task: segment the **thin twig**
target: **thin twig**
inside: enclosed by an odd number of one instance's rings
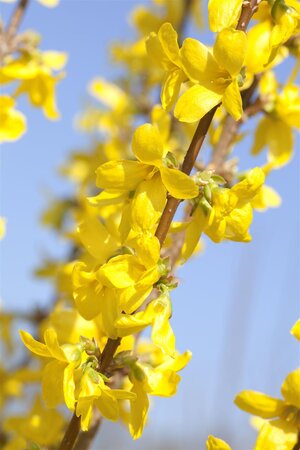
[[[8,24],[6,31],[6,35],[7,43],[11,42],[11,41],[16,35],[19,28],[29,2],[29,0],[19,0],[19,1],[11,17],[11,19],[9,23]]]
[[[189,175],[193,168],[198,155],[203,143],[208,130],[211,123],[216,110],[219,106],[216,106],[203,117],[200,121],[198,125],[186,155],[182,166],[181,171]],[[160,219],[155,235],[158,239],[162,247],[168,231],[174,216],[181,201],[171,196],[167,199],[167,203]]]

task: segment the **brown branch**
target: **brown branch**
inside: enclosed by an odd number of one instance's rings
[[[213,108],[200,120],[185,157],[180,171],[186,174],[190,174],[193,168],[216,110],[219,105]],[[173,218],[180,203],[180,200],[174,198],[170,195],[161,217],[155,235],[159,241],[162,247]],[[60,447],[59,450],[72,450],[80,430],[80,420],[74,413]],[[241,15],[237,27],[240,30],[245,31],[252,16],[256,10],[260,0],[253,0],[243,2]],[[101,358],[100,371],[106,371],[112,360],[115,352],[121,341],[121,338],[113,339],[109,338],[105,347]]]
[[[69,424],[61,443],[59,447],[59,450],[72,450],[77,438],[80,431],[80,417],[77,417],[75,411],[74,413]]]
[[[251,18],[258,8],[258,4],[259,4],[261,0],[244,0],[241,13],[236,29],[245,32],[251,19]]]
[[[29,2],[29,0],[19,0],[19,1],[13,13],[9,23],[6,30],[6,35],[7,43],[11,43],[10,42],[15,36],[19,28]]]
[[[88,431],[86,432],[80,432],[80,433],[75,445],[74,450],[88,450],[92,444],[102,422],[102,417],[98,409],[93,410],[93,416],[92,423]]]
[[[298,438],[296,443],[292,450],[300,450],[300,431],[298,431]]]
[[[2,61],[5,55],[13,53],[17,50],[18,46],[18,38],[16,35],[19,28],[27,7],[29,3],[29,0],[19,0],[15,8],[8,24],[5,30],[3,29],[0,30],[0,64],[2,64]]]

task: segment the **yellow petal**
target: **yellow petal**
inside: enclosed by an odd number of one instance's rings
[[[46,346],[45,344],[39,342],[32,337],[29,333],[22,330],[20,332],[20,336],[25,346],[33,353],[40,356],[48,357],[52,357],[52,356],[49,350]]]
[[[241,95],[239,89],[238,85],[237,80],[234,80],[226,89],[223,96],[222,103],[225,108],[228,112],[236,121],[240,119],[241,119],[243,112]]]
[[[300,318],[294,325],[291,330],[291,334],[297,339],[300,340]]]
[[[283,396],[286,400],[289,403],[296,406],[298,408],[300,408],[300,369],[297,369],[289,374],[284,381],[282,385],[281,390]]]
[[[173,357],[175,353],[175,336],[171,327],[169,320],[171,313],[171,306],[170,299],[165,295],[161,295],[159,298],[152,302],[151,306],[155,312],[154,323],[153,321],[152,332],[151,337],[154,344],[161,348],[165,353]]]
[[[196,85],[187,90],[179,99],[174,110],[174,114],[177,119],[182,122],[192,123],[199,120],[208,112],[214,107],[219,104],[223,96],[211,90],[207,89],[204,86]]]
[[[135,194],[135,195],[132,201],[131,211],[132,217],[132,226],[134,230],[153,231],[162,212],[166,202],[166,190],[158,173],[151,178],[151,179],[141,183]]]
[[[42,53],[42,58],[45,65],[54,70],[61,70],[65,66],[67,62],[68,56],[66,53],[53,51],[47,51]]]
[[[129,430],[131,435],[133,439],[138,439],[142,434],[147,418],[149,406],[149,402],[147,394],[144,390],[141,382],[135,381],[131,390],[131,391],[136,394],[136,400],[131,401],[130,416]]]
[[[153,125],[157,126],[158,129],[163,141],[165,142],[169,139],[171,128],[172,122],[171,115],[166,112],[160,104],[155,104],[157,105],[154,105],[151,111],[151,121]],[[165,157],[165,152],[164,155]]]
[[[293,135],[291,127],[279,119],[268,117],[264,117],[259,123],[256,129],[254,143],[251,152],[253,154],[257,154],[266,146],[269,148],[268,159],[273,165],[273,167],[280,167],[288,163],[292,157],[293,153]]]
[[[207,225],[209,218],[209,212],[206,214],[202,208],[198,207],[195,211],[192,217],[191,223],[189,224],[185,234],[185,239],[184,244],[182,250],[182,256],[185,261],[192,255],[197,245],[202,233]]]
[[[39,2],[45,6],[50,7],[54,7],[58,5],[59,4],[59,0],[38,0]]]
[[[220,66],[224,68],[229,72],[231,76],[236,76],[240,71],[244,63],[247,51],[247,38],[244,32],[228,28],[223,30],[218,34],[213,50],[214,56]]]
[[[103,189],[114,190],[129,191],[134,190],[139,183],[145,178],[151,169],[144,164],[142,164],[136,161],[110,161],[98,167],[96,171],[97,178],[96,181],[97,186]]]
[[[118,402],[114,396],[108,391],[104,390],[103,389],[102,394],[99,398],[95,400],[95,405],[99,410],[103,417],[104,417],[112,421],[114,421],[118,420],[119,414],[119,406]]]
[[[108,82],[101,78],[96,78],[90,83],[89,88],[89,92],[100,101],[104,104],[110,108],[116,110],[114,109],[120,108],[126,104],[127,100],[125,92],[113,83]]]
[[[172,70],[174,70],[174,66],[165,53],[160,40],[157,34],[152,32],[146,40],[145,42],[148,55],[165,70],[167,71]]]
[[[248,172],[243,180],[238,183],[231,188],[231,193],[234,193],[238,197],[238,201],[237,206],[240,207],[246,203],[252,200],[258,192],[264,183],[265,177],[263,170],[259,167],[255,167]]]
[[[193,198],[197,196],[199,192],[199,190],[192,178],[177,169],[173,169],[164,167],[161,167],[160,171],[163,183],[170,194],[174,197],[178,199],[188,199]]]
[[[259,433],[258,438],[255,445],[254,450],[273,450],[277,449],[284,450],[293,450],[295,445],[297,442],[297,438],[298,436],[296,427],[282,420],[275,420],[277,421],[266,422],[261,429]]]
[[[115,241],[104,225],[96,217],[89,215],[91,216],[85,216],[84,221],[80,223],[77,229],[80,239],[82,243],[86,249],[94,258],[103,263],[105,261],[116,251],[117,246]]]
[[[251,200],[251,204],[253,208],[257,210],[262,211],[266,210],[268,208],[272,208],[280,206],[281,202],[281,198],[279,194],[272,188],[269,186],[263,185],[258,191],[258,192],[255,197]]]
[[[59,404],[64,402],[63,383],[64,371],[66,364],[60,361],[54,360],[46,365],[43,371],[42,382],[42,396],[46,403],[49,408],[54,408]]]
[[[137,333],[139,332],[149,325],[150,325],[154,317],[149,315],[144,312],[139,312],[135,314],[122,314],[120,318],[119,317],[115,323],[115,327],[118,328],[118,337],[122,337]]]
[[[0,96],[0,142],[7,142],[14,141],[18,139],[25,133],[26,129],[26,119],[24,115],[20,112],[14,109],[14,101],[11,97],[7,96]]]
[[[230,27],[234,27],[237,23],[241,10],[243,0],[230,0],[226,1],[222,0],[209,0],[208,4],[209,22],[210,29],[214,32],[218,32],[225,28]]]
[[[231,450],[231,447],[224,441],[211,435],[209,435],[207,440],[206,443],[206,449],[209,450]]]
[[[77,263],[74,267],[72,274],[73,290],[73,295],[76,307],[82,317],[83,317],[87,320],[91,320],[99,314],[101,310],[101,302],[103,295],[103,286],[101,282],[96,278],[96,274],[94,272],[90,272],[83,263]]]
[[[116,287],[122,289],[130,286],[134,284],[138,277],[141,269],[136,264],[136,258],[132,255],[119,255],[111,259],[99,269],[99,273],[102,279],[112,287]]]
[[[61,361],[66,362],[67,362],[67,359],[65,354],[61,347],[59,345],[56,332],[53,328],[49,328],[45,330],[44,337],[45,343],[47,347],[51,353],[52,357]]]
[[[137,158],[142,162],[146,164],[150,164],[156,166],[160,166],[164,151],[164,148],[162,139],[157,128],[150,124],[145,124],[137,128],[133,136],[132,144],[133,152]]]
[[[270,20],[266,20],[262,22],[255,25],[247,32],[248,42],[248,48],[245,63],[248,72],[252,74],[260,73],[266,70],[265,65],[269,58],[270,52],[270,39],[272,24]]]
[[[135,400],[136,398],[136,394],[133,392],[128,391],[121,389],[114,389],[110,391],[112,392],[111,393],[116,399],[121,400]]]
[[[191,38],[186,38],[184,41],[180,52],[182,60],[182,67],[185,72],[191,81],[195,83],[199,83],[208,87],[207,85],[211,85],[219,75],[220,70],[218,65],[215,59],[206,46],[199,41]]]
[[[160,28],[158,34],[162,47],[164,51],[167,56],[175,65],[180,66],[179,50],[178,41],[178,36],[176,32],[170,23],[164,23]]]
[[[63,382],[63,386],[64,396],[65,402],[68,408],[73,411],[75,407],[75,389],[74,372],[74,368],[75,370],[74,364],[70,363],[65,367],[64,371]]]
[[[282,412],[285,406],[283,401],[269,396],[259,392],[253,391],[241,391],[236,397],[234,401],[237,406],[241,409],[251,414],[253,414],[266,419],[278,417]]]
[[[80,422],[82,431],[88,431],[92,419],[93,407],[93,403],[90,398],[79,398],[77,403],[76,406],[76,416],[80,418]]]
[[[181,69],[176,69],[166,73],[166,75],[162,85],[161,96],[161,100],[163,108],[168,111],[172,108],[178,97],[181,85],[185,78],[185,74],[183,73]]]
[[[226,226],[224,238],[234,241],[243,242],[248,242],[251,240],[251,236],[248,231],[253,219],[252,206],[248,203],[243,206],[235,209],[226,217]]]

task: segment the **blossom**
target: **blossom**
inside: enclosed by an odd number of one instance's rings
[[[221,439],[215,437],[211,435],[209,435],[207,440],[206,443],[206,449],[209,450],[231,450],[231,448],[226,442]]]
[[[3,94],[0,98],[0,142],[7,142],[14,141],[18,139],[25,133],[26,129],[26,119],[22,113],[14,109],[15,102],[13,98]]]
[[[180,52],[182,59],[182,67],[188,77],[194,85],[188,88],[186,92],[179,98],[174,111],[175,116],[181,121],[186,122],[194,122],[199,120],[211,109],[221,103],[232,117],[236,120],[240,119],[242,115],[242,102],[239,88],[243,81],[241,70],[243,66],[247,51],[247,38],[245,33],[231,28],[224,28],[217,36],[215,44],[212,52],[203,44],[199,41],[189,38],[185,39]]]
[[[236,396],[235,403],[238,407],[249,413],[262,418],[271,420],[265,421],[259,432],[255,448],[255,450],[269,450],[283,446],[281,448],[292,449],[297,442],[299,425],[300,401],[300,369],[296,369],[287,376],[282,385],[281,390],[283,399],[274,398],[262,393],[254,391],[243,391]]]

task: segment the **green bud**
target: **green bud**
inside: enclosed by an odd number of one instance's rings
[[[95,383],[99,383],[99,381],[101,374],[100,374],[95,370],[91,367],[89,367],[88,370],[88,375],[91,380]]]
[[[145,374],[141,367],[140,368],[137,364],[133,364],[131,367],[133,374],[136,379],[141,382],[145,380]]]
[[[206,215],[208,215],[210,212],[212,208],[212,207],[208,201],[207,201],[205,197],[204,197],[200,200],[199,205],[199,207],[201,207],[205,214]]]
[[[158,264],[158,268],[159,272],[161,275],[161,277],[167,276],[170,270],[170,259],[168,256],[167,258],[161,259],[159,260]]]
[[[41,447],[37,444],[33,442],[32,441],[29,445],[29,446],[28,450],[41,450]]]
[[[179,166],[178,162],[174,154],[170,152],[169,151],[164,159],[164,161],[167,167],[174,168],[178,168]]]
[[[205,170],[201,172],[198,172],[196,175],[196,179],[199,183],[204,185],[208,184],[208,183],[210,179],[213,174],[213,170]]]
[[[93,356],[89,356],[89,357],[86,361],[86,366],[92,369],[97,369],[99,364],[99,362],[96,356],[92,355]]]
[[[226,180],[221,176],[217,174],[213,174],[211,178],[215,183],[223,185],[224,184],[226,184]]]
[[[205,185],[204,188],[204,196],[206,200],[207,200],[210,204],[212,200],[212,196],[211,187],[209,185]]]
[[[129,351],[125,351],[118,353],[114,359],[115,366],[116,365],[121,367],[126,366],[130,366],[136,362],[138,358]]]
[[[275,0],[275,2],[273,4],[271,11],[272,18],[276,21],[280,20],[281,16],[284,14],[288,13],[288,14],[292,13],[292,8],[291,8],[287,5],[286,4],[284,0]]]

